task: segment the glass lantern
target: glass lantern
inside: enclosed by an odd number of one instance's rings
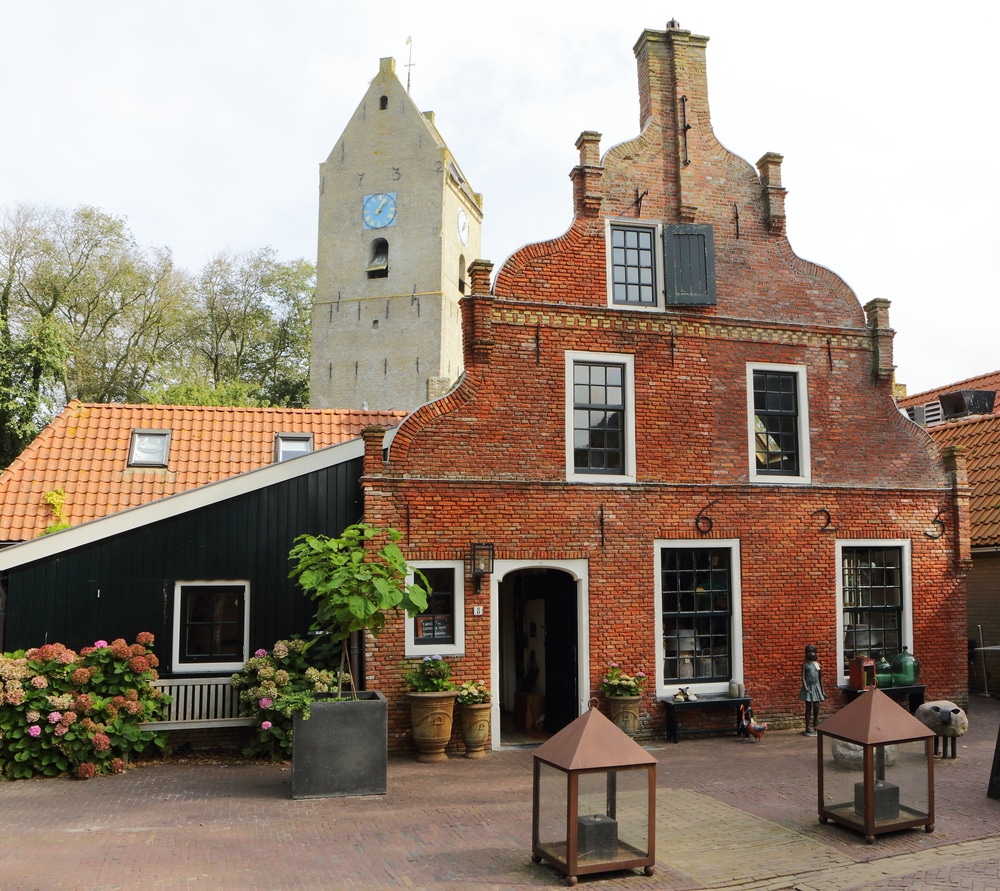
[[[566,875],[568,885],[575,885],[580,874],[642,868],[646,876],[654,873],[655,797],[655,759],[597,709],[593,707],[534,751],[532,862],[545,861]]]
[[[882,833],[921,826],[930,833],[934,828],[933,761],[933,732],[880,690],[874,689],[866,692],[817,727],[818,785],[819,818],[821,823],[832,821],[862,833],[870,845]]]

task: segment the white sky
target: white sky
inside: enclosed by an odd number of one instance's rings
[[[170,247],[179,265],[195,272],[216,252],[273,246],[283,260],[315,258],[318,166],[331,150],[385,56],[394,56],[403,83],[412,47],[411,92],[420,109],[436,111],[436,123],[472,185],[485,199],[483,254],[497,266],[520,245],[559,236],[571,222],[570,171],[577,161],[575,139],[583,129],[602,132],[602,151],[639,132],[634,45],[643,28],[663,29],[671,16],[694,33],[709,36],[708,73],[714,130],[726,147],[753,164],[766,150],[783,153],[789,237],[795,253],[841,274],[863,303],[878,296],[890,299],[898,379],[913,393],[998,369],[994,273],[1000,193],[993,161],[1000,5],[988,2],[837,2],[714,0],[533,2],[297,0],[0,0],[0,209],[22,202],[71,209],[87,203],[126,220],[140,245]]]

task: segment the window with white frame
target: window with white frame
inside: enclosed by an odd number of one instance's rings
[[[132,430],[128,463],[132,467],[166,467],[168,463],[170,436],[170,430],[140,429]]]
[[[659,618],[658,652],[661,668],[657,677],[658,695],[672,695],[679,686],[697,684],[708,692],[726,690],[730,679],[742,677],[742,635],[739,543],[735,540],[715,540],[707,541],[676,540],[655,542],[656,576],[656,596]]]
[[[413,561],[411,568],[419,570],[425,577],[429,586],[427,609],[415,617],[406,617],[405,654],[409,656],[440,655],[454,655],[464,653],[464,564],[460,561]],[[407,581],[413,582],[412,574]]]
[[[837,541],[838,579],[838,596],[840,607],[840,661],[841,675],[846,678],[849,673],[849,662],[855,658],[884,656],[889,662],[907,645],[912,644],[912,597],[910,573],[910,543],[904,540]]]
[[[811,477],[809,437],[807,380],[805,367],[773,364],[752,364],[747,366],[747,390],[750,478],[752,482],[789,483],[808,483]]]
[[[191,581],[175,583],[174,596],[174,617],[172,647],[172,668],[175,673],[238,671],[247,659],[247,644],[249,633],[249,583],[245,581]]]
[[[607,259],[610,281],[610,297],[612,305],[639,308],[660,308],[659,295],[662,289],[658,270],[657,255],[657,235],[655,227],[635,225],[609,221],[606,236],[608,247]]]
[[[590,353],[570,351],[566,353],[566,411],[567,479],[584,482],[635,481],[634,356],[622,354]]]
[[[279,462],[313,452],[313,438],[311,433],[278,433],[275,437],[275,461]]]

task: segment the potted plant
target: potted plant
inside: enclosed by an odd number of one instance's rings
[[[617,662],[611,662],[600,683],[599,688],[607,703],[611,720],[628,735],[635,736],[639,726],[639,709],[642,698],[646,676],[641,670],[633,675],[625,674]]]
[[[423,576],[416,572],[414,582],[407,582],[408,567],[397,542],[403,535],[395,529],[378,529],[362,522],[347,527],[338,538],[305,534],[297,537],[288,557],[296,562],[290,574],[317,605],[313,628],[322,638],[341,647],[335,692],[319,693],[294,716],[292,739],[293,769],[292,798],[309,798],[386,793],[388,703],[379,691],[358,691],[348,656],[347,640],[351,635],[369,633],[376,638],[386,625],[388,613],[402,609],[413,617],[426,608],[427,596]]]
[[[460,725],[466,758],[477,759],[485,757],[485,751],[491,740],[491,692],[482,682],[466,681],[457,688],[456,702],[458,706]]]
[[[454,708],[457,691],[450,680],[451,666],[439,655],[425,657],[411,670],[406,673],[405,678],[412,689],[409,694],[414,741],[418,749],[417,762],[430,763],[447,760],[446,748],[451,738]]]

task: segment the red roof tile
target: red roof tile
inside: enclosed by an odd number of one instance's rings
[[[969,481],[971,489],[970,507],[972,547],[991,547],[1000,546],[1000,414],[972,417],[926,428],[940,446],[952,445],[965,446]]]
[[[898,405],[904,408],[925,404],[939,398],[943,394],[952,393],[961,390],[978,390],[1000,392],[1000,370],[990,373],[971,378],[948,385],[904,397],[898,400]],[[1000,414],[1000,398],[994,402],[993,414]]]
[[[315,450],[356,438],[367,425],[393,426],[401,421],[407,413],[379,411],[98,404],[73,402],[0,474],[0,541],[11,542],[32,539],[56,521],[44,498],[45,493],[62,488],[67,496],[62,510],[71,526],[274,463],[274,440],[276,433],[309,433]],[[171,431],[167,468],[145,468],[127,466],[132,433],[136,429]]]

